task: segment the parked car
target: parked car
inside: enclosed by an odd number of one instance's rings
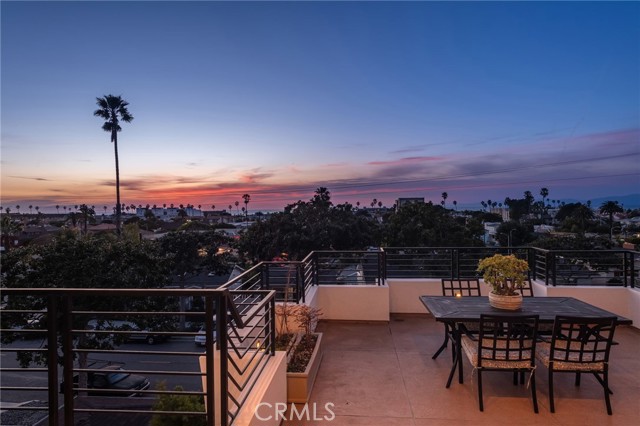
[[[198,334],[194,336],[194,341],[195,345],[200,346],[205,346],[206,344],[206,333],[205,326],[203,326],[198,330]],[[212,334],[213,339],[214,343],[216,340],[216,333],[215,326],[214,324],[213,336]]]
[[[131,321],[111,320],[106,320],[100,321],[96,320],[92,320],[87,323],[87,328],[91,330],[102,330],[109,331],[107,330],[120,331],[132,331],[129,333],[125,334],[125,340],[130,341],[144,341],[151,345],[167,340],[169,336],[161,334],[155,334],[151,331],[139,329],[141,328]]]
[[[89,396],[105,396],[130,397],[142,395],[138,391],[145,390],[150,387],[150,382],[148,378],[144,376],[129,373],[123,369],[121,365],[108,364],[100,368],[100,371],[90,372],[87,373],[87,386],[90,390],[88,392]],[[78,387],[79,375],[74,375],[74,387]],[[64,381],[60,386],[60,392],[64,393]],[[118,390],[124,392],[109,392],[109,390]]]

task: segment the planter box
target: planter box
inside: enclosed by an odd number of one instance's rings
[[[323,352],[321,344],[322,338],[322,333],[315,333],[317,339],[315,347],[310,360],[304,372],[300,373],[287,372],[287,403],[306,403],[308,400],[312,390],[319,367],[323,356]]]

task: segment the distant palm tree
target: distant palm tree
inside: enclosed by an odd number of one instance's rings
[[[38,215],[39,212],[39,206],[35,206],[35,208]]]
[[[361,203],[359,202],[361,201],[357,201],[356,204],[357,208],[359,209]]]
[[[16,205],[16,209],[18,214],[20,213],[20,205]]]
[[[601,214],[608,214],[608,219],[610,230],[610,238],[613,239],[613,215],[616,213],[620,213],[624,211],[617,201],[607,201],[602,203],[599,210]]]
[[[213,210],[215,210],[215,205],[212,205],[211,208]]]
[[[378,201],[378,207],[381,208],[382,208],[383,203],[381,202],[383,201]]]
[[[452,202],[457,212],[457,201],[455,200]]]
[[[59,212],[60,205],[57,205],[55,206],[56,208],[58,214]]]
[[[239,209],[238,211],[239,201],[235,201],[235,203],[234,203],[236,207],[237,213],[238,216],[239,214]]]
[[[540,195],[542,196],[543,205],[547,204],[545,202],[546,197],[549,195],[549,191],[546,187],[542,187],[540,191]]]
[[[67,206],[63,206],[63,208],[65,212],[66,215]]]
[[[446,200],[448,197],[448,193],[446,192],[442,192],[441,196],[442,198],[443,203],[442,204],[444,207],[446,204]]]
[[[245,209],[245,219],[248,223],[248,205],[250,201],[250,197],[251,198],[249,194],[246,193],[242,195],[243,201],[244,199]]]
[[[94,111],[94,116],[102,117],[105,121],[102,127],[103,130],[111,133],[111,141],[114,145],[115,164],[116,172],[116,231],[119,237],[121,234],[121,214],[120,191],[119,160],[118,156],[117,133],[122,130],[119,124],[120,120],[128,123],[132,121],[133,117],[129,112],[127,108],[128,102],[123,100],[121,96],[115,96],[110,94],[100,98],[96,98],[99,109]]]

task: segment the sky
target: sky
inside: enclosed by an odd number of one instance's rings
[[[93,116],[97,97],[121,94],[135,120],[123,124],[118,139],[122,203],[139,205],[190,204],[204,208],[227,209],[247,193],[251,195],[249,210],[277,210],[298,200],[309,200],[317,187],[328,187],[334,202],[369,205],[374,198],[391,207],[398,197],[423,197],[439,204],[445,191],[448,205],[480,207],[480,200],[521,198],[528,189],[538,200],[541,187],[549,188],[549,198],[583,200],[640,193],[640,2],[124,2],[1,2],[1,206],[27,213],[29,204],[45,212],[83,203],[96,206],[97,211],[115,206],[115,167],[113,146],[100,118]]]

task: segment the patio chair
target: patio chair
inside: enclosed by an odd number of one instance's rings
[[[445,296],[457,297],[472,296],[480,296],[480,284],[479,279],[470,278],[466,279],[441,279],[442,295]],[[436,359],[444,349],[448,346],[448,342],[452,341],[452,357],[456,348],[453,348],[455,340],[453,336],[453,330],[451,325],[445,323],[445,333],[444,340],[442,344],[432,357],[432,359]],[[472,332],[473,330],[477,330],[478,325],[475,323],[463,323],[466,332]]]
[[[463,335],[461,339],[461,346],[477,374],[479,409],[484,412],[482,385],[482,374],[486,371],[514,371],[514,384],[517,384],[517,373],[530,372],[530,386],[534,412],[538,414],[538,407],[535,383],[535,356],[537,335],[538,315],[523,315],[519,316],[507,315],[481,315],[480,320],[479,332],[477,336]]]
[[[575,386],[580,386],[581,373],[592,373],[603,388],[606,406],[608,415],[612,415],[610,397],[611,392],[608,382],[609,356],[616,325],[616,317],[610,317],[591,318],[584,317],[556,316],[554,327],[550,342],[539,342],[536,356],[548,369],[549,395],[550,411],[555,413],[553,386],[553,379],[554,373],[576,372]]]

